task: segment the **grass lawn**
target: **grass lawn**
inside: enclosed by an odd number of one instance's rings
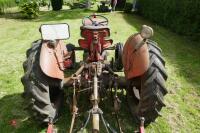
[[[121,12],[117,12],[113,13],[102,13],[110,20],[111,36],[115,43],[120,42],[125,42],[130,35],[140,30],[141,25],[146,24],[152,26],[155,32],[153,39],[158,42],[163,51],[163,54],[166,60],[166,68],[169,76],[167,84],[166,83],[169,92],[165,98],[166,106],[161,112],[164,117],[159,117],[156,121],[146,128],[148,132],[162,133],[181,132],[185,133],[192,132],[196,133],[200,132],[200,55],[200,44],[192,42],[161,27],[149,22],[143,18],[129,14],[124,14]],[[30,119],[28,114],[25,109],[27,106],[20,94],[23,92],[23,87],[20,80],[23,74],[22,64],[25,59],[25,53],[33,41],[40,38],[40,34],[38,29],[41,24],[48,23],[68,23],[70,26],[71,35],[70,39],[66,41],[78,45],[77,41],[80,37],[81,18],[91,14],[95,11],[71,10],[64,10],[59,12],[47,11],[42,11],[36,20],[28,20],[14,19],[13,17],[5,16],[0,16],[0,133],[28,133],[45,132],[45,128],[41,127],[34,121]],[[66,132],[70,124],[71,118],[69,111],[66,106],[63,110],[61,118],[56,125],[58,128],[59,132]],[[128,113],[127,113],[124,108],[120,116],[123,120],[123,128],[125,128],[125,133],[132,133],[136,128]],[[10,121],[15,119],[17,123],[16,127],[10,126]]]

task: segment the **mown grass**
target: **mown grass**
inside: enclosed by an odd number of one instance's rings
[[[196,133],[200,132],[200,73],[200,44],[192,42],[165,29],[149,22],[143,18],[130,14],[124,14],[120,12],[114,13],[102,13],[110,20],[111,37],[114,41],[114,43],[121,42],[125,42],[130,35],[140,30],[141,25],[146,24],[152,26],[155,31],[155,36],[152,38],[158,42],[163,51],[163,54],[166,60],[166,68],[169,76],[167,86],[169,93],[165,98],[166,104],[167,105],[162,111],[163,117],[158,118],[156,122],[147,127],[147,132],[160,132],[164,133],[179,132],[192,132]],[[35,20],[28,20],[14,19],[11,17],[5,16],[0,16],[0,133],[8,133],[12,132],[21,133],[25,132],[30,133],[45,132],[45,128],[40,126],[36,122],[29,118],[29,116],[25,109],[27,106],[21,96],[23,89],[20,79],[23,74],[22,64],[25,59],[25,53],[33,41],[40,38],[40,35],[38,29],[41,24],[48,23],[68,23],[70,26],[71,35],[70,39],[66,41],[77,45],[77,42],[80,37],[81,18],[91,14],[95,11],[71,10],[64,10],[59,12],[47,11],[41,12],[39,17]],[[123,106],[120,116],[126,133],[132,133],[136,128],[125,106]],[[66,132],[69,127],[71,116],[66,105],[62,112],[62,117],[56,125],[58,128],[59,132]],[[106,117],[115,125],[109,111],[111,109],[106,109],[107,114]],[[16,127],[10,126],[10,121],[14,119],[18,122]]]

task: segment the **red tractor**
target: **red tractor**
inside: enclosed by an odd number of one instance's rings
[[[76,47],[70,43],[65,46],[63,40],[69,38],[69,26],[66,24],[43,25],[39,28],[43,39],[33,42],[32,47],[26,51],[27,60],[23,64],[25,74],[22,78],[22,82],[24,86],[24,97],[28,97],[31,104],[30,105],[34,116],[39,122],[52,124],[56,122],[64,97],[64,89],[72,90],[70,91],[72,95],[70,102],[72,113],[73,114],[69,133],[72,133],[76,117],[78,113],[79,93],[83,92],[87,92],[88,98],[91,102],[92,107],[89,111],[88,119],[80,130],[82,130],[86,127],[91,115],[92,123],[92,133],[100,132],[99,125],[99,121],[102,120],[107,132],[116,132],[103,117],[103,111],[99,105],[99,102],[103,102],[102,98],[106,97],[102,91],[112,93],[113,104],[116,114],[119,112],[119,107],[120,101],[117,93],[118,89],[125,89],[126,93],[127,101],[134,119],[139,122],[142,117],[142,124],[145,118],[145,126],[152,122],[158,117],[163,106],[165,106],[163,99],[164,95],[167,94],[165,83],[167,76],[165,69],[165,62],[161,54],[161,50],[155,42],[148,39],[153,35],[153,29],[145,25],[142,26],[141,32],[130,36],[125,44],[119,43],[112,45],[113,40],[109,38],[110,34],[110,30],[108,26],[108,20],[106,17],[99,15],[93,15],[83,18],[81,29],[81,38],[78,42],[80,47]],[[77,65],[75,59],[75,50],[83,50],[83,60],[78,64],[79,68],[77,70]],[[108,60],[108,50],[114,50],[115,54],[111,61]],[[70,76],[65,76],[65,72],[70,69],[76,69],[76,72]],[[123,71],[125,76],[118,76],[116,72]],[[122,131],[119,121],[119,132],[123,132]]]

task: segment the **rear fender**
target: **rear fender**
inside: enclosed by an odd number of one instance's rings
[[[136,51],[135,50],[135,46],[143,40],[143,39],[139,33],[137,34],[135,34],[129,37],[127,41],[124,46],[123,53],[123,58],[122,56],[123,61],[124,71],[126,79],[130,79],[135,77],[140,76],[146,72],[148,68],[149,64],[149,55],[148,48],[146,43],[140,48]]]
[[[41,49],[40,58],[40,66],[45,75],[49,76],[49,77],[53,78],[62,79],[60,80],[64,79],[64,63],[63,65],[64,59],[64,55],[68,54],[67,53],[67,50],[65,46],[63,41],[59,40],[61,41],[56,41],[56,47],[54,48],[50,47],[48,43],[48,41],[43,41]]]

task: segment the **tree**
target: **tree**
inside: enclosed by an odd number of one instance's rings
[[[62,9],[63,1],[64,0],[51,0],[51,4],[54,11],[57,11]]]

